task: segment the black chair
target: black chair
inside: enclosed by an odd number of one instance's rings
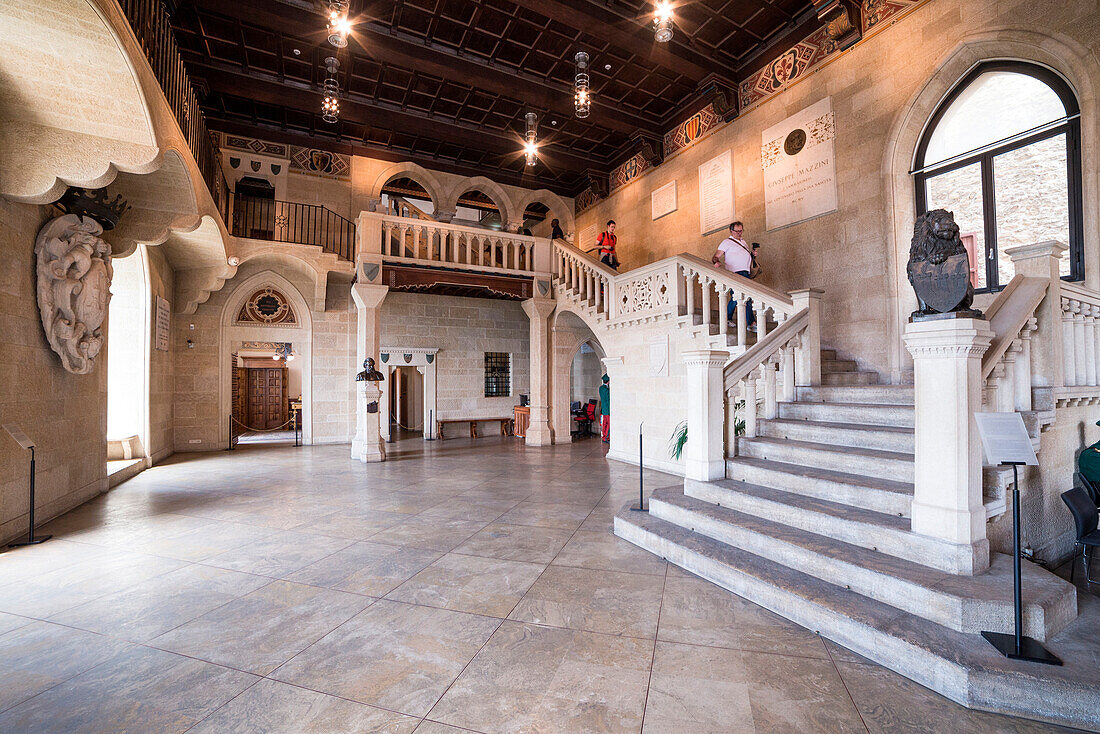
[[[1094,483],[1089,480],[1080,472],[1075,472],[1073,476],[1074,483],[1074,487],[1078,487],[1084,490],[1089,496],[1097,507],[1100,507],[1100,489]]]
[[[1097,524],[1100,519],[1096,505],[1084,489],[1077,487],[1060,495],[1074,517],[1076,527],[1076,538],[1073,556],[1071,563],[1071,582],[1073,581],[1077,552],[1077,548],[1080,547],[1087,581],[1090,585],[1100,581],[1091,579],[1090,566],[1092,551],[1095,547],[1100,546],[1100,531]]]
[[[582,406],[579,406],[577,410],[573,411],[572,419],[576,422],[576,427],[571,433],[572,436],[585,436],[591,433],[593,424],[596,419],[596,400],[594,399]]]

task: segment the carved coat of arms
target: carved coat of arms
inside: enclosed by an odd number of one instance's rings
[[[49,221],[38,234],[35,246],[37,277],[37,299],[43,327],[50,345],[59,356],[66,371],[78,374],[87,374],[93,370],[104,341],[102,327],[107,315],[113,271],[110,245],[99,237],[104,228],[94,220],[74,214],[67,214]]]

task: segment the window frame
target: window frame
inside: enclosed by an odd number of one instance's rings
[[[508,352],[484,352],[484,398],[507,397],[512,397],[512,354]],[[505,392],[490,391],[490,384],[496,385],[496,380],[502,380]],[[490,371],[492,363],[499,360],[504,362],[504,368],[498,371]]]
[[[994,158],[1065,133],[1066,142],[1069,236],[1068,249],[1070,273],[1061,279],[1069,281],[1084,280],[1081,153],[1080,134],[1080,106],[1072,89],[1062,77],[1049,68],[1022,61],[990,61],[981,63],[965,75],[937,107],[921,135],[915,155],[914,182],[917,213],[922,214],[927,211],[927,183],[929,179],[978,163],[982,189],[983,228],[985,251],[983,255],[987,286],[975,291],[981,293],[998,292],[1008,285],[999,281]],[[1066,118],[1061,124],[995,147],[974,149],[980,152],[960,158],[956,156],[941,164],[925,165],[928,144],[942,118],[963,92],[982,75],[989,72],[1008,72],[1031,76],[1048,86],[1059,98],[1066,110]]]

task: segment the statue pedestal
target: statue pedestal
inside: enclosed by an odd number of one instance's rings
[[[357,394],[357,430],[352,445],[352,457],[366,463],[382,462],[386,460],[385,446],[380,435],[380,414],[378,402],[381,396],[381,391],[376,382],[368,381],[359,381],[356,388]]]

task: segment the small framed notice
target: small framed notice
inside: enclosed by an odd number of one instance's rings
[[[677,194],[676,181],[674,180],[655,190],[651,194],[651,202],[652,220],[658,219],[677,210]]]
[[[4,424],[3,428],[16,442],[21,448],[26,449],[35,448],[34,442],[30,440],[17,424]]]
[[[598,234],[596,225],[592,224],[581,230],[578,235],[574,246],[583,251],[587,251],[598,246],[596,241]]]
[[[1004,464],[1038,465],[1036,454],[1020,414],[1016,412],[999,412],[997,413],[976,413],[975,417],[983,447],[987,465],[994,466]]]
[[[168,351],[169,347],[170,329],[170,306],[168,301],[157,294],[156,299],[155,317],[154,336],[154,345],[156,350],[164,351]]]
[[[699,189],[700,233],[704,235],[709,234],[725,227],[735,218],[731,151],[727,151],[698,167]]]

